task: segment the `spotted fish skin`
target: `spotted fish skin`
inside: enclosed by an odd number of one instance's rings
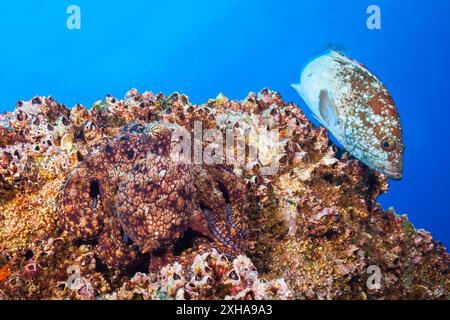
[[[292,85],[306,103],[320,123],[329,130],[348,152],[371,168],[383,173],[394,179],[401,179],[403,166],[403,153],[404,149],[401,124],[398,112],[391,95],[381,81],[364,66],[339,52],[332,50],[310,62],[302,71],[300,83]]]

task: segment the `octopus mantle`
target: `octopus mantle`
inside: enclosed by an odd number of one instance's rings
[[[57,201],[58,224],[72,239],[84,241],[98,238],[97,255],[110,267],[126,267],[135,262],[139,253],[151,252],[170,246],[185,233],[188,227],[201,232],[214,241],[217,248],[231,255],[236,255],[242,252],[242,243],[246,232],[244,219],[248,203],[246,199],[244,179],[235,175],[222,166],[194,166],[172,158],[171,154],[172,134],[171,125],[156,123],[147,126],[133,127],[132,132],[124,132],[106,144],[99,146],[93,154],[82,161],[71,173]]]

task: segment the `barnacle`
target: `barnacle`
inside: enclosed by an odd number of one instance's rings
[[[316,128],[295,104],[284,102],[278,93],[265,89],[258,93],[251,93],[242,101],[232,101],[221,95],[201,105],[192,105],[186,96],[176,93],[169,96],[131,90],[122,101],[109,96],[89,109],[79,105],[69,109],[50,98],[40,97],[18,103],[14,111],[0,115],[0,299],[219,299],[312,299],[369,298],[394,299],[405,298],[448,299],[450,290],[449,271],[450,254],[429,233],[415,229],[405,216],[398,215],[392,210],[383,210],[377,203],[377,197],[388,190],[386,177],[339,153],[324,128]],[[170,154],[173,130],[181,127],[192,133],[198,124],[204,130],[211,129],[244,133],[255,127],[279,130],[279,141],[260,141],[248,136],[243,139],[247,152],[272,143],[280,148],[278,171],[269,175],[262,173],[262,164],[255,160],[244,163],[223,161],[215,164],[180,162]],[[379,266],[383,276],[383,286],[375,290],[367,287],[368,266]]]

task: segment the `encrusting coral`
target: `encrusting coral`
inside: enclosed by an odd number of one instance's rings
[[[68,108],[50,98],[36,97],[27,102],[19,101],[14,111],[0,115],[0,299],[405,299],[409,298],[448,299],[450,287],[449,269],[450,257],[445,248],[423,230],[416,230],[405,217],[379,207],[376,198],[388,190],[387,177],[373,171],[341,151],[331,143],[325,129],[315,127],[295,104],[285,103],[277,93],[265,89],[258,94],[250,93],[243,102],[231,101],[221,95],[201,105],[192,105],[186,96],[175,93],[168,97],[147,92],[140,94],[133,88],[122,101],[109,96],[88,109],[81,105]],[[246,134],[244,150],[248,153],[269,146],[269,158],[275,156],[279,165],[274,173],[266,174],[262,163],[253,159],[244,164],[226,161],[222,153],[215,164],[176,162],[169,153],[173,146],[172,131],[184,127],[190,134],[196,130],[196,123],[201,123],[201,132],[214,129],[243,133],[255,128],[277,130],[279,139],[259,139]],[[206,133],[199,145],[204,150],[226,142]]]

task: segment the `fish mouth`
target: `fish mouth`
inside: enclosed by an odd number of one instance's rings
[[[392,170],[380,167],[375,167],[375,169],[386,175],[395,180],[401,180],[403,176],[402,172]]]
[[[366,157],[366,152],[362,149],[354,145],[353,148],[347,148],[344,144],[344,148],[351,154],[354,154],[355,149],[356,150],[363,154],[361,157],[355,156],[357,159],[370,168],[375,170],[395,180],[401,180],[403,176],[402,170],[403,168],[403,162],[395,163],[388,168],[384,166],[375,164],[380,164],[380,161],[370,160],[370,157]]]
[[[392,173],[388,173],[388,176],[395,180],[401,180],[403,176],[402,173],[396,172],[390,172]]]
[[[370,168],[371,168],[385,175],[386,175],[392,179],[397,180],[401,180],[403,176],[402,170],[402,166],[401,164],[397,166],[397,165],[392,166],[393,168],[394,169],[389,169],[383,166],[374,164],[377,161],[369,161],[367,158],[363,157],[362,159],[358,158],[359,160]],[[353,149],[358,149],[362,151],[362,150],[357,147]],[[349,152],[352,153],[353,150]]]

